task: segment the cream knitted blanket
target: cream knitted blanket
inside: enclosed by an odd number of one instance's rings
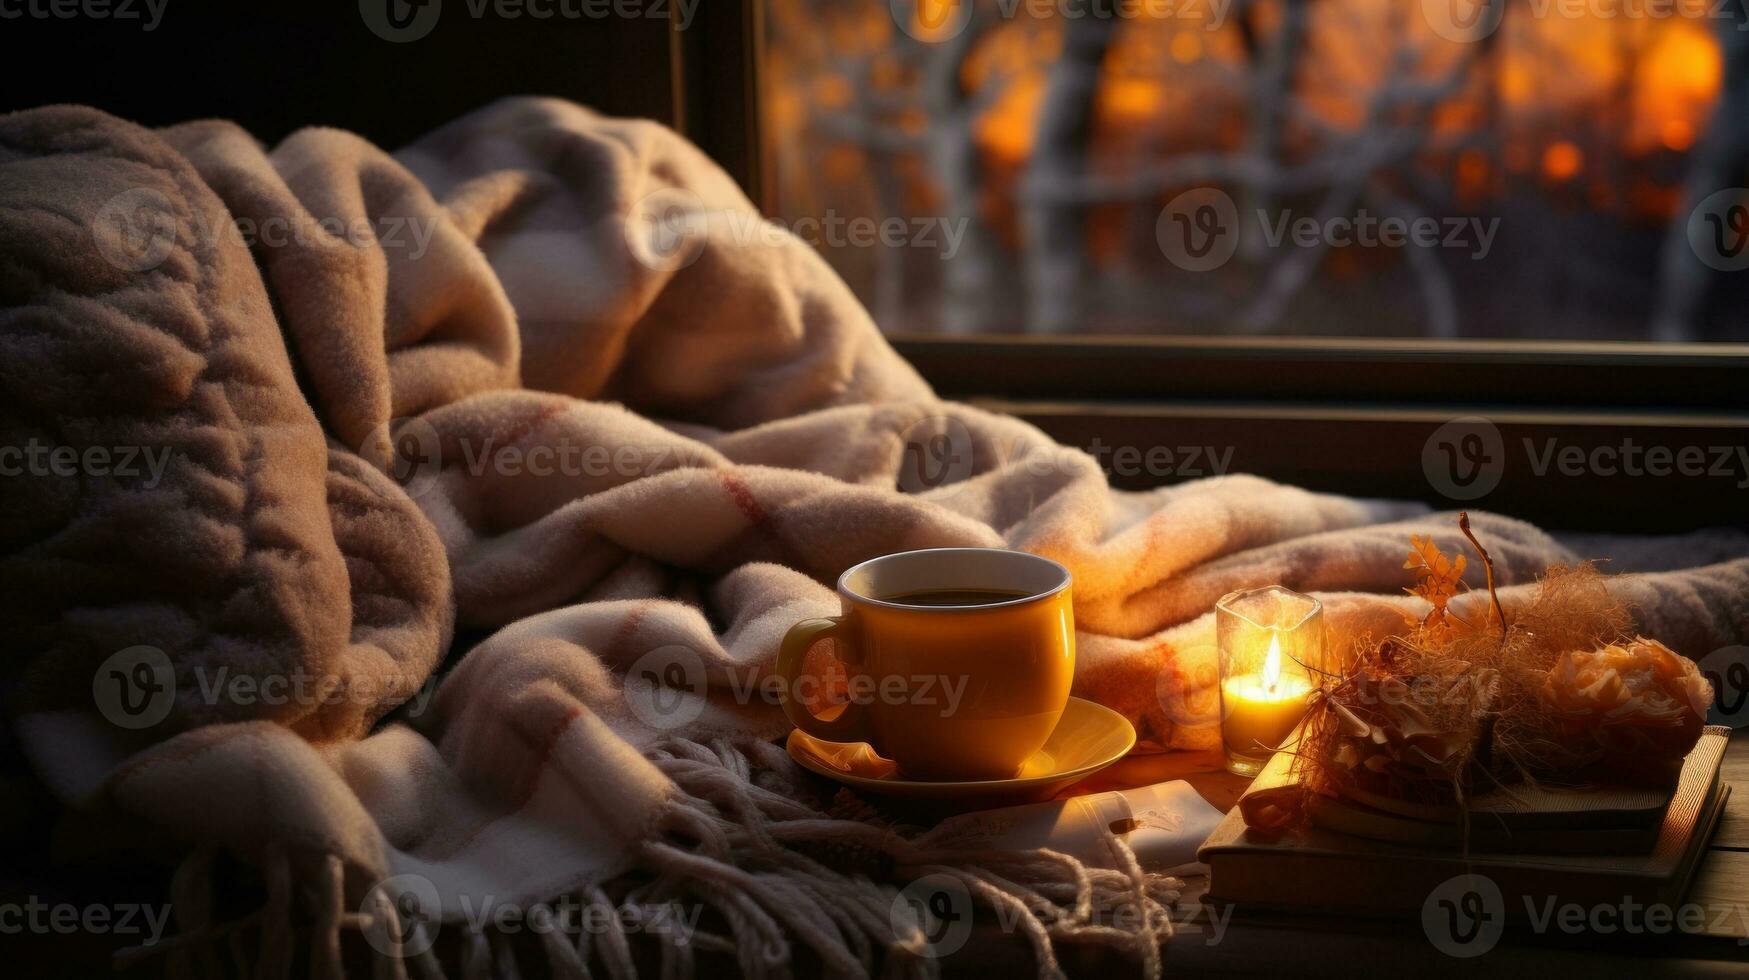
[[[772,740],[787,728],[769,685],[778,638],[797,619],[837,612],[830,582],[852,562],[930,545],[1010,546],[1051,556],[1075,574],[1079,694],[1119,709],[1159,748],[1211,744],[1212,602],[1229,589],[1273,581],[1325,595],[1335,640],[1402,622],[1403,546],[1412,531],[1461,548],[1453,520],[1416,506],[1334,498],[1236,475],[1135,494],[1110,491],[1096,463],[1015,420],[935,399],[817,254],[760,218],[724,173],[669,131],[544,99],[491,105],[392,155],[342,131],[307,129],[269,151],[231,124],[204,121],[152,132],[87,109],[58,107],[0,117],[0,431],[32,468],[0,484],[0,620],[15,643],[4,662],[8,719],[86,847],[181,862],[171,899],[180,937],[150,951],[183,968],[254,962],[263,975],[340,975],[356,954],[390,975],[510,975],[535,955],[559,975],[681,973],[704,956],[730,957],[746,974],[931,974],[938,966],[898,890],[919,875],[945,875],[1032,943],[1042,974],[1055,970],[1053,944],[1066,938],[1118,946],[1155,971],[1177,884],[1133,865],[1091,869],[1061,855],[946,852],[801,778]],[[1749,636],[1749,559],[1615,578],[1649,631],[1694,657]],[[1549,563],[1583,557],[1523,522],[1478,515],[1505,583],[1522,586]],[[211,893],[219,860],[252,868],[261,908],[221,908]],[[1634,550],[1657,567],[1679,568],[1687,548],[1741,557],[1741,539],[1696,538]],[[528,927],[569,908],[568,929]]]

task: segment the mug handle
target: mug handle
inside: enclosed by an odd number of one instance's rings
[[[806,619],[791,627],[782,640],[777,661],[777,672],[783,683],[783,708],[791,723],[808,734],[827,741],[846,743],[867,740],[864,706],[847,700],[837,716],[829,720],[812,714],[806,705],[793,696],[797,679],[801,676],[806,653],[819,639],[832,638],[835,642],[835,653],[841,662],[847,662],[843,649],[844,639],[838,631],[843,627],[842,617]]]

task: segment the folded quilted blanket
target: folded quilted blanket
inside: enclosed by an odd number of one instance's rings
[[[1097,463],[1015,420],[940,400],[892,350],[820,256],[769,224],[704,155],[665,129],[545,99],[514,99],[478,111],[391,155],[342,131],[307,129],[269,150],[233,125],[209,120],[153,132],[86,108],[54,107],[0,117],[0,450],[18,474],[0,482],[0,620],[14,648],[0,663],[9,725],[89,849],[174,858],[175,939],[147,951],[185,967],[253,959],[271,976],[307,961],[313,975],[338,976],[358,950],[392,972],[514,975],[519,957],[540,956],[561,976],[726,957],[749,975],[933,973],[926,942],[892,907],[904,882],[926,873],[952,876],[978,906],[1013,914],[1046,974],[1063,938],[1116,945],[1156,972],[1177,883],[1134,865],[1092,869],[1059,854],[945,851],[844,796],[820,799],[771,740],[788,729],[769,685],[779,638],[798,619],[838,612],[830,583],[848,565],[882,553],[933,546],[1011,546],[1056,558],[1075,574],[1079,694],[1120,710],[1156,748],[1213,745],[1213,602],[1232,588],[1275,582],[1323,595],[1336,644],[1420,612],[1402,591],[1404,543],[1413,532],[1460,551],[1456,522],[1419,506],[1331,497],[1237,475],[1134,494],[1110,490]],[[1610,585],[1631,600],[1642,629],[1694,658],[1749,638],[1749,544],[1716,536],[1624,544]],[[1506,517],[1475,515],[1511,604],[1548,564],[1597,557]],[[482,904],[524,910],[567,901],[609,913],[598,928],[518,931],[482,912]],[[212,896],[221,855],[254,869],[261,910],[220,908]],[[965,465],[944,483],[916,472],[945,439]]]

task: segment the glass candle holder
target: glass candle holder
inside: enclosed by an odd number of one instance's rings
[[[1222,737],[1228,771],[1254,777],[1302,720],[1325,667],[1322,607],[1318,600],[1279,586],[1231,592],[1216,604],[1216,626],[1219,657]]]

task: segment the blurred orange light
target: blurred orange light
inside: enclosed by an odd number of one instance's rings
[[[1705,30],[1682,25],[1665,32],[1649,54],[1645,68],[1656,86],[1692,97],[1708,97],[1718,91],[1723,73],[1723,61],[1717,40]]]
[[[1544,153],[1542,164],[1544,172],[1549,178],[1559,181],[1565,181],[1577,175],[1584,163],[1584,154],[1573,142],[1563,140],[1554,143],[1547,147]]]
[[[845,147],[836,147],[824,154],[823,172],[832,179],[841,181],[855,179],[865,172],[863,166],[863,157],[859,152]]]
[[[1099,96],[1102,109],[1116,116],[1139,120],[1146,120],[1157,116],[1160,110],[1162,93],[1159,85],[1150,79],[1108,79],[1102,85]]]
[[[914,8],[913,23],[913,33],[920,38],[931,41],[945,39],[954,28],[960,0],[917,0]]]
[[[1456,172],[1456,186],[1459,193],[1471,198],[1480,197],[1485,193],[1489,183],[1490,169],[1486,155],[1482,151],[1472,149],[1464,152],[1458,158]]]
[[[1681,152],[1685,151],[1693,145],[1695,138],[1694,126],[1684,119],[1669,119],[1663,124],[1661,136],[1664,145],[1672,151]]]
[[[853,89],[848,80],[838,74],[826,74],[817,79],[815,91],[820,105],[830,108],[844,108],[852,102]]]
[[[1685,22],[1674,22],[1647,54],[1641,67],[1635,110],[1643,123],[1638,133],[1637,148],[1644,153],[1660,146],[1680,153],[1690,148],[1706,123],[1708,110],[1717,98],[1723,70],[1718,41],[1703,29]]]
[[[1170,43],[1170,51],[1173,58],[1181,64],[1190,64],[1202,57],[1203,45],[1201,40],[1196,34],[1185,32],[1178,32],[1172,39]]]
[[[1024,160],[1031,152],[1038,109],[1045,90],[1045,78],[1042,72],[1030,71],[1010,84],[997,100],[974,124],[979,143],[998,161],[1012,163]]]

